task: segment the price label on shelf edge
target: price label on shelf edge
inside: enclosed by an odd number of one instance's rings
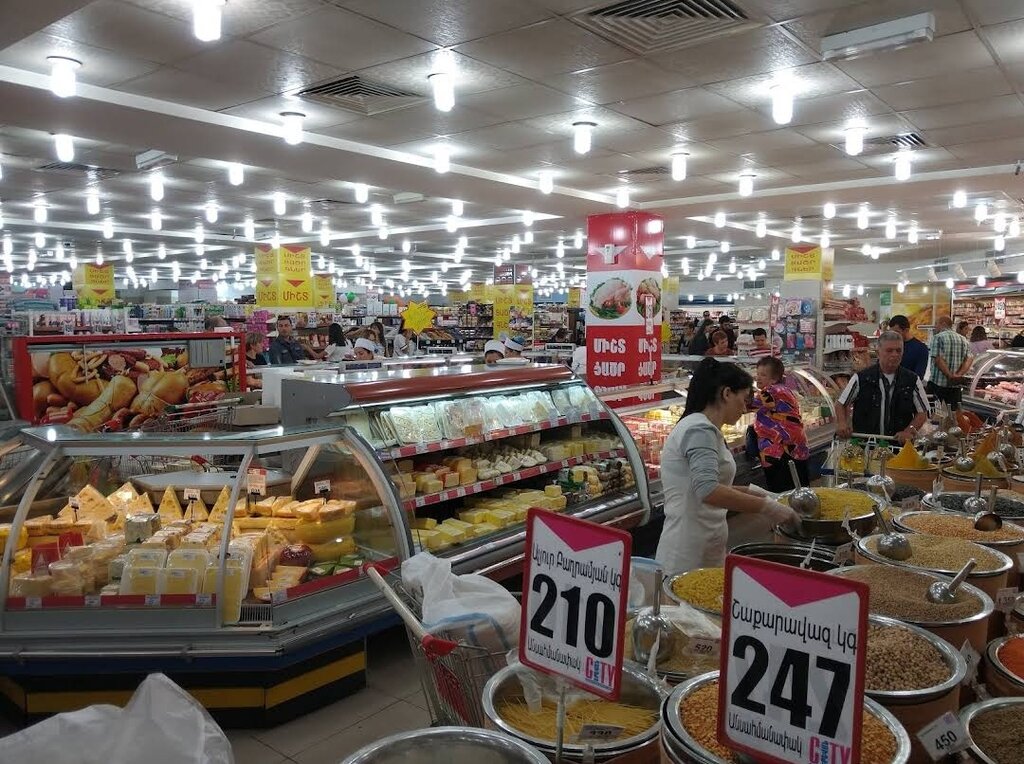
[[[797,764],[818,761],[858,761],[863,710],[868,588],[864,583],[751,558],[728,555],[725,570],[725,603],[722,637],[718,737],[723,743],[756,756],[758,761]]]
[[[192,487],[190,488],[184,488],[184,500],[187,502],[195,501],[200,499],[201,495],[200,489]]]
[[[266,495],[266,478],[267,470],[260,468],[248,468],[246,476],[247,493],[251,494]]]
[[[314,493],[318,495],[322,493],[330,493],[331,489],[331,482],[327,479],[323,479],[314,481]]]
[[[583,689],[608,700],[617,700],[620,691],[631,544],[631,537],[625,531],[531,507],[527,513],[522,613],[519,653],[521,663],[547,674],[558,676]]]

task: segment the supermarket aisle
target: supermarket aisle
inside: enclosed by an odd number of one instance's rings
[[[228,730],[238,764],[277,764],[292,762],[299,764],[336,764],[347,755],[372,741],[396,732],[429,726],[430,721],[404,630],[397,628],[371,638],[368,645],[367,688],[354,695],[293,721],[269,730]]]

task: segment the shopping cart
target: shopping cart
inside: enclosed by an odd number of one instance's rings
[[[227,398],[214,401],[169,405],[158,415],[147,420],[143,424],[140,429],[150,432],[203,432],[230,431],[233,425],[235,407],[243,400],[239,398]]]
[[[461,725],[475,727],[485,727],[482,697],[484,686],[491,676],[506,665],[506,655],[504,651],[491,652],[485,648],[466,644],[450,633],[442,631],[428,632],[421,623],[422,603],[402,586],[399,575],[377,566],[367,566],[367,575],[394,608],[406,625],[417,669],[434,726]]]

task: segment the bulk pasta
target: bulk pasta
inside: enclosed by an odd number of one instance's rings
[[[594,699],[575,702],[566,707],[565,736],[566,741],[575,740],[585,724],[615,725],[624,728],[619,738],[628,738],[645,732],[658,722],[658,711],[627,704]],[[540,711],[534,714],[523,700],[505,700],[497,704],[496,709],[500,718],[518,731],[535,739],[554,742],[556,735],[557,707],[555,703],[545,700]]]

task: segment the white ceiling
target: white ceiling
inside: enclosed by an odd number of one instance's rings
[[[822,202],[839,204],[838,217],[827,222],[840,269],[867,242],[890,250],[881,259],[903,264],[991,248],[994,231],[973,221],[972,206],[980,199],[1016,215],[1024,192],[1013,167],[1024,151],[1024,4],[1018,0],[734,0],[756,28],[682,48],[642,56],[587,29],[584,13],[607,4],[585,0],[227,0],[221,41],[205,44],[192,37],[190,0],[63,0],[46,3],[5,0],[0,33],[0,166],[0,207],[20,268],[36,230],[48,235],[35,270],[47,274],[67,267],[47,256],[58,236],[87,258],[101,245],[107,260],[121,261],[121,245],[101,240],[100,219],[110,216],[146,271],[161,240],[189,272],[196,266],[191,234],[210,199],[220,205],[219,222],[206,226],[209,262],[253,249],[241,226],[246,214],[256,218],[258,241],[277,228],[285,241],[309,240],[317,253],[319,220],[327,219],[336,239],[324,252],[351,276],[356,272],[345,248],[358,241],[384,275],[400,267],[402,238],[415,246],[414,267],[432,268],[468,236],[467,260],[482,280],[496,252],[525,230],[518,219],[525,209],[551,217],[535,222],[536,242],[515,258],[550,266],[559,236],[568,244],[567,265],[583,262],[570,242],[589,214],[614,209],[613,196],[626,173],[633,206],[664,214],[670,251],[684,254],[683,236],[695,235],[703,252],[727,240],[743,262],[786,243],[795,217],[808,237],[820,234]],[[848,61],[826,63],[820,53],[821,36],[926,10],[936,14],[935,41]],[[300,90],[348,75],[423,96],[419,104],[370,116],[296,97]],[[913,132],[927,145],[915,151],[911,181],[894,181],[891,145],[848,158],[842,149],[843,129],[855,117],[868,123],[868,140]],[[76,135],[77,161],[118,173],[98,183],[104,211],[97,217],[85,213],[86,175],[38,169],[54,160],[51,132]],[[456,65],[456,107],[448,114],[434,110],[427,81],[440,49],[450,46]],[[159,205],[148,199],[146,174],[136,171],[134,156],[150,147],[179,156],[165,169],[167,196]],[[50,54],[82,60],[78,97],[59,100],[46,89]],[[793,121],[782,128],[772,121],[768,86],[781,71],[800,83]],[[381,242],[365,208],[353,201],[353,183],[369,183],[392,235]],[[277,114],[285,109],[306,112],[306,142],[293,148],[280,141]],[[572,122],[596,121],[593,151],[582,157],[572,152]],[[688,179],[635,170],[665,169],[676,148],[690,152]],[[431,169],[430,151],[440,142],[450,147],[453,168],[443,176]],[[464,221],[456,234],[444,230],[452,198],[465,199]],[[236,189],[227,183],[224,162],[244,163],[246,182]],[[556,192],[546,197],[535,188],[539,169],[554,171]],[[756,173],[754,196],[739,198],[736,181],[743,170]],[[287,214],[275,222],[269,197],[279,190],[290,198]],[[298,217],[308,204],[318,221],[313,234],[302,234]],[[46,225],[32,223],[32,204],[44,197],[50,213]],[[856,208],[866,202],[873,213],[868,231],[855,227]],[[897,218],[900,242],[886,242],[883,227],[890,215]],[[162,233],[149,231],[148,215],[155,206],[165,215]],[[968,208],[949,208],[955,189],[968,191]],[[396,205],[398,192],[422,193],[425,200]],[[760,215],[772,233],[762,242],[753,233]],[[919,246],[905,242],[912,223],[922,232]],[[728,213],[724,230],[710,223],[715,212]]]

